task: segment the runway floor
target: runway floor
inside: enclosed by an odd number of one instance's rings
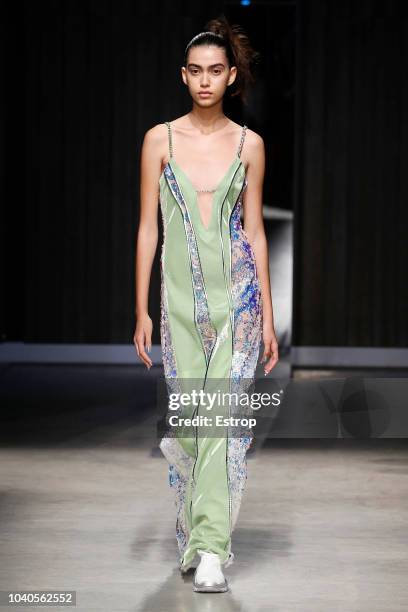
[[[24,387],[16,388],[16,370],[2,373],[3,420],[0,453],[0,590],[76,590],[77,610],[165,612],[261,611],[276,612],[405,612],[408,608],[408,456],[406,440],[294,439],[264,439],[248,455],[248,481],[238,523],[233,535],[234,564],[225,570],[231,591],[224,594],[204,594],[192,592],[192,572],[183,577],[178,570],[173,495],[167,481],[167,465],[154,440],[139,434],[150,419],[151,390],[143,373],[135,384],[134,371],[120,371],[119,382],[110,369],[67,372],[66,367],[56,371],[38,367],[26,370]],[[134,391],[144,389],[145,394],[136,396],[139,409],[135,414]],[[58,393],[67,377],[70,381],[63,394]]]

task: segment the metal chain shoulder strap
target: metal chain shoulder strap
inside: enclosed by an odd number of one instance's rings
[[[238,149],[237,155],[240,157],[242,149],[244,142],[247,126],[243,124],[241,138]]]
[[[168,130],[168,134],[169,148],[170,158],[173,157],[173,150],[172,137],[171,126],[169,121],[165,121],[165,123],[167,126]]]

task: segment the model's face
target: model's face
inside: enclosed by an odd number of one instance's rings
[[[235,66],[230,67],[226,55],[225,50],[215,45],[203,45],[193,47],[189,50],[187,61],[187,66],[182,67],[182,76],[183,82],[187,85],[190,94],[196,104],[203,107],[210,107],[222,100],[227,86],[233,83],[236,77],[237,70]]]

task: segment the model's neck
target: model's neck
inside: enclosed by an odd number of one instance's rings
[[[189,114],[190,119],[193,125],[199,128],[204,133],[210,133],[222,128],[228,121],[228,120],[223,111],[222,104],[220,104],[210,108],[204,108],[194,105]]]

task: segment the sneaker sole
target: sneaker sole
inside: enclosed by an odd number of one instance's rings
[[[204,592],[208,593],[217,592],[227,592],[229,589],[228,584],[226,581],[225,584],[215,585],[209,586],[201,586],[194,584],[193,587],[193,591],[198,592]]]

